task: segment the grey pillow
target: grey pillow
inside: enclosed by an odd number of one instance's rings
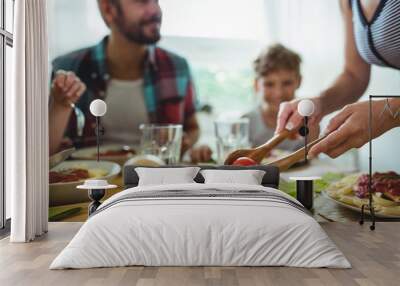
[[[204,178],[206,184],[215,183],[229,183],[238,184],[257,185],[261,185],[264,176],[266,172],[262,170],[227,170],[211,169],[206,170],[202,170],[200,173]]]
[[[173,168],[153,168],[139,167],[135,169],[139,177],[138,186],[156,185],[171,184],[176,184],[195,183],[194,179],[201,168],[197,167]]]

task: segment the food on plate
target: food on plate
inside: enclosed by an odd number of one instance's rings
[[[377,172],[372,175],[372,184],[371,188],[374,193],[380,193],[387,198],[391,200],[396,202],[400,202],[400,175],[392,171],[385,173],[379,173]],[[361,198],[368,197],[368,193],[369,175],[362,175],[358,180],[358,182],[354,189],[356,196]]]
[[[387,215],[400,215],[400,175],[392,171],[388,172],[382,173],[377,172],[372,175],[372,183],[371,187],[374,206],[377,213]],[[361,208],[363,205],[367,205],[369,201],[369,192],[368,188],[369,182],[369,174],[354,174],[344,177],[344,178],[328,187],[326,191],[329,196],[334,199],[343,203]]]
[[[353,192],[353,187],[357,182],[357,180],[359,176],[359,174],[351,174],[353,175],[346,176],[341,179],[338,181],[330,185],[326,190],[329,195],[330,196],[336,199],[338,199],[342,196],[349,195],[354,195]]]
[[[104,145],[100,146],[99,152],[99,156],[102,160],[114,162],[120,165],[122,165],[130,158],[137,154],[137,150],[134,146],[114,144],[110,144],[108,145]],[[76,150],[71,156],[72,159],[77,160],[97,160],[97,149],[96,145],[91,147],[87,147]]]
[[[125,162],[124,166],[131,165],[143,166],[148,167],[157,167],[165,165],[165,163],[163,160],[156,156],[149,154],[144,154],[142,155],[138,155],[133,157],[127,161]]]
[[[99,153],[100,157],[115,156],[123,156],[134,155],[136,154],[135,150],[128,148],[130,149],[124,148],[120,148],[122,149],[110,150],[103,151]],[[97,153],[95,153],[94,152],[93,157],[96,157],[97,155]]]
[[[380,214],[395,216],[400,216],[400,206],[393,206],[391,207],[381,207],[379,211]]]
[[[353,196],[345,195],[344,195],[340,197],[339,200],[340,201],[347,204],[351,204],[352,206],[353,202]]]
[[[241,157],[237,159],[233,162],[233,165],[240,166],[250,166],[257,165],[257,162],[254,160],[248,157]]]
[[[75,168],[71,168],[73,169],[68,169],[60,171],[51,171],[49,172],[49,176],[50,184],[54,183],[67,182],[72,182],[77,181],[84,180],[89,178],[89,173],[87,169]]]
[[[375,202],[382,206],[387,207],[392,206],[396,206],[396,202],[392,201],[393,200],[386,199],[382,197],[382,193],[375,193],[374,195],[373,193],[374,202]]]
[[[96,168],[90,169],[82,167],[75,167],[77,168],[72,168],[66,169],[59,171],[50,171],[49,174],[49,180],[50,184],[57,183],[63,183],[81,181],[91,178],[98,178],[107,175],[107,171],[105,170]]]
[[[353,196],[351,196],[352,200],[352,204],[353,204],[359,207],[360,209],[362,206],[363,205],[367,205],[369,201],[367,198],[363,199]],[[350,203],[351,205],[351,202]]]
[[[105,176],[109,173],[105,170],[100,168],[91,168],[89,169],[88,170],[89,174],[89,178],[100,178]]]

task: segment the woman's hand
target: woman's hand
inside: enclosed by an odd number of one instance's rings
[[[308,141],[310,142],[315,140],[318,139],[320,132],[320,128],[319,124],[312,124],[314,125],[309,125]]]
[[[284,130],[285,128],[289,130],[298,129],[303,123],[303,116],[300,115],[297,110],[298,103],[302,100],[300,99],[296,99],[289,102],[285,102],[281,103],[278,115],[277,122],[277,127],[275,133],[278,133]],[[310,126],[314,126],[318,125],[321,120],[323,116],[319,98],[310,98],[313,102],[315,107],[314,112],[309,118],[309,122]]]
[[[51,95],[53,99],[53,103],[59,106],[70,107],[72,103],[76,103],[79,99],[86,89],[86,85],[72,72],[68,72],[61,70],[57,71],[52,83],[51,91]]]
[[[325,153],[333,159],[353,148],[359,148],[369,141],[369,101],[364,101],[345,106],[335,117],[331,119],[324,133],[327,137],[319,143],[311,148],[309,152],[309,157],[312,158],[321,153]],[[388,109],[382,113],[385,107],[386,100],[372,101],[372,139],[378,137],[389,130],[400,125],[400,114],[395,119]],[[391,110],[395,113],[400,109],[400,100],[390,100]]]

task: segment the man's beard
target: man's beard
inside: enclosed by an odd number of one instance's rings
[[[129,24],[126,22],[123,13],[121,13],[115,22],[120,32],[129,40],[136,43],[141,44],[149,45],[157,43],[161,37],[159,28],[152,36],[147,36],[144,31],[144,27],[148,24],[156,23],[161,24],[161,16],[155,16],[148,20],[144,21],[140,21],[139,23]]]

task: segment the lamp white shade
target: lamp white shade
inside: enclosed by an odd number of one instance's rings
[[[310,116],[314,113],[315,107],[315,106],[312,100],[308,99],[304,99],[299,102],[297,110],[300,115],[306,117]]]
[[[90,105],[90,111],[93,115],[97,117],[101,117],[101,116],[105,115],[105,114],[107,110],[107,105],[103,100],[97,99],[95,100],[93,100]]]
[[[111,185],[106,181],[108,180],[93,179],[89,179],[91,180],[85,180],[83,185],[81,185],[77,186],[77,189],[93,189],[91,190],[100,189],[110,189],[118,187],[115,185]]]

